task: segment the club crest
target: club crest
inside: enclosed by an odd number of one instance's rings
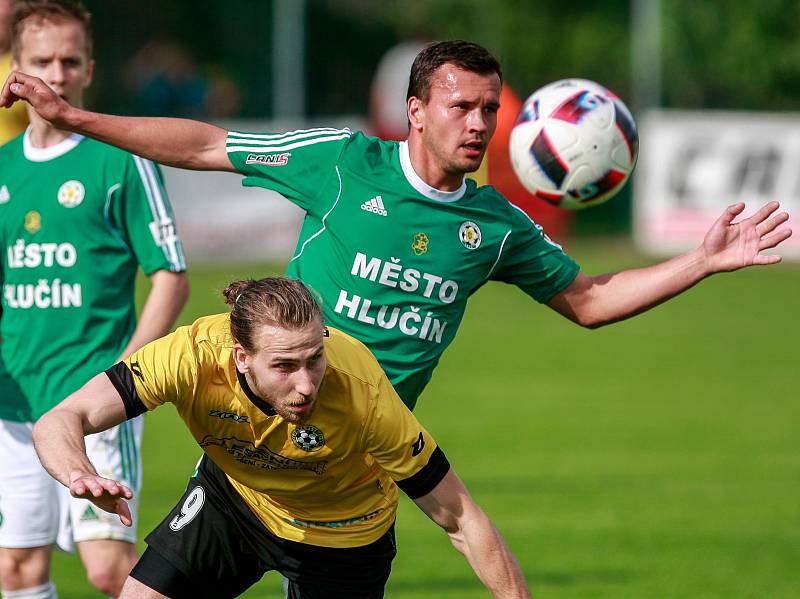
[[[292,440],[298,447],[307,452],[313,452],[317,451],[323,447],[325,443],[325,437],[321,430],[312,425],[304,425],[296,428],[291,434]]]
[[[58,191],[57,197],[60,204],[65,207],[70,208],[78,206],[83,200],[85,196],[85,189],[82,183],[76,180],[71,180],[62,184]]]
[[[464,246],[469,249],[476,249],[480,246],[482,239],[482,234],[478,225],[470,221],[465,221],[459,229],[459,239]]]
[[[428,251],[429,237],[424,233],[420,232],[415,234],[413,238],[412,249],[417,256],[424,254]]]
[[[35,211],[29,211],[25,216],[24,225],[25,229],[31,234],[37,233],[41,228],[41,216],[39,212]]]

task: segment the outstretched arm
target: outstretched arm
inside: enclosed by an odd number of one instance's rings
[[[462,482],[451,469],[442,480],[430,493],[414,500],[420,509],[447,532],[455,548],[464,555],[480,579],[491,592],[493,597],[505,599],[522,599],[531,597],[523,575],[514,557],[500,534],[488,518],[470,497]]]
[[[103,510],[118,515],[122,523],[130,527],[132,523],[131,514],[126,501],[132,497],[132,491],[125,485],[99,476],[87,456],[84,439],[85,435],[102,431],[122,422],[127,418],[123,400],[105,373],[101,373],[41,417],[33,429],[34,444],[41,463],[54,478],[69,488],[72,496],[87,499]]]
[[[122,117],[91,112],[72,106],[60,97],[40,79],[18,72],[14,72],[9,75],[0,93],[0,107],[9,108],[18,100],[27,101],[39,115],[59,129],[77,132],[162,164],[186,169],[236,171],[227,156],[226,147],[227,131],[213,125],[186,119],[147,117]]]
[[[779,207],[778,202],[769,202],[749,218],[734,222],[744,209],[744,203],[739,203],[728,207],[707,233],[702,245],[693,251],[653,266],[592,277],[580,274],[567,289],[553,298],[547,305],[582,326],[594,328],[628,318],[645,311],[685,291],[712,274],[733,271],[749,266],[776,264],[782,259],[776,255],[762,255],[761,252],[775,247],[792,235],[791,229],[778,228],[789,219],[786,212],[775,213]]]

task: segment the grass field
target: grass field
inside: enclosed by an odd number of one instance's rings
[[[492,283],[474,296],[463,327],[418,405],[417,414],[441,444],[456,470],[508,540],[538,598],[800,598],[800,376],[797,363],[800,346],[800,264],[789,264],[719,276],[654,311],[606,329],[586,332],[533,302],[515,288]],[[469,599],[489,596],[441,531],[404,498],[398,518],[398,553],[386,595],[393,599]],[[144,483],[139,529],[143,537],[178,499],[199,453],[170,406],[147,416],[144,444]],[[225,309],[215,292],[234,276],[267,274],[268,268],[204,270],[198,267],[192,273],[192,299],[180,322]],[[605,243],[569,248],[589,273],[646,263],[630,255],[625,244]],[[54,575],[62,599],[94,598],[75,557],[58,555]],[[280,598],[279,579],[271,573],[245,597]]]

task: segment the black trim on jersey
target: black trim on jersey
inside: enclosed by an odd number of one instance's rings
[[[399,481],[395,481],[399,488],[411,499],[416,499],[430,493],[441,481],[450,469],[450,464],[441,448],[437,447],[431,455],[428,462],[422,469],[412,476],[406,479]]]
[[[121,397],[125,406],[126,418],[131,419],[144,413],[147,412],[147,408],[140,398],[134,384],[132,372],[124,362],[119,362],[105,371],[105,373]]]
[[[264,413],[268,416],[273,416],[277,415],[274,409],[266,402],[255,394],[250,387],[244,374],[237,370],[236,371],[238,381],[244,393],[251,402]]]

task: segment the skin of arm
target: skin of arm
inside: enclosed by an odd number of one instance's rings
[[[152,286],[142,310],[137,326],[131,338],[119,359],[125,359],[132,353],[146,344],[169,333],[177,317],[187,301],[189,292],[189,283],[184,273],[177,273],[164,270],[158,270],[151,275]]]
[[[26,100],[39,115],[57,128],[85,135],[162,164],[185,169],[204,170],[236,171],[227,156],[226,147],[227,130],[212,125],[187,119],[147,117],[122,117],[91,112],[72,106],[61,98],[40,79],[14,71],[8,77],[0,93],[0,107],[10,108],[13,103],[20,100]]]
[[[790,218],[786,212],[774,213],[779,207],[778,202],[769,202],[749,218],[733,222],[744,210],[744,203],[739,203],[728,207],[707,233],[701,246],[688,253],[649,267],[590,277],[582,273],[562,292],[554,297],[547,305],[572,321],[588,328],[595,328],[625,319],[645,311],[689,289],[705,278],[716,273],[734,271],[748,266],[776,264],[782,259],[776,255],[760,255],[761,251],[773,248],[792,235],[789,228],[778,228]]]
[[[454,547],[464,555],[475,572],[496,599],[529,599],[531,595],[519,566],[504,540],[488,518],[472,499],[461,481],[451,469],[437,486],[428,494],[414,500],[418,507],[430,518],[447,532]]]
[[[69,488],[72,496],[87,499],[103,510],[117,514],[124,525],[132,526],[131,513],[125,500],[132,498],[132,490],[116,481],[100,477],[86,455],[84,436],[105,430],[127,420],[123,400],[105,373],[101,373],[41,417],[34,426],[33,433],[34,445],[42,465],[54,478]]]

